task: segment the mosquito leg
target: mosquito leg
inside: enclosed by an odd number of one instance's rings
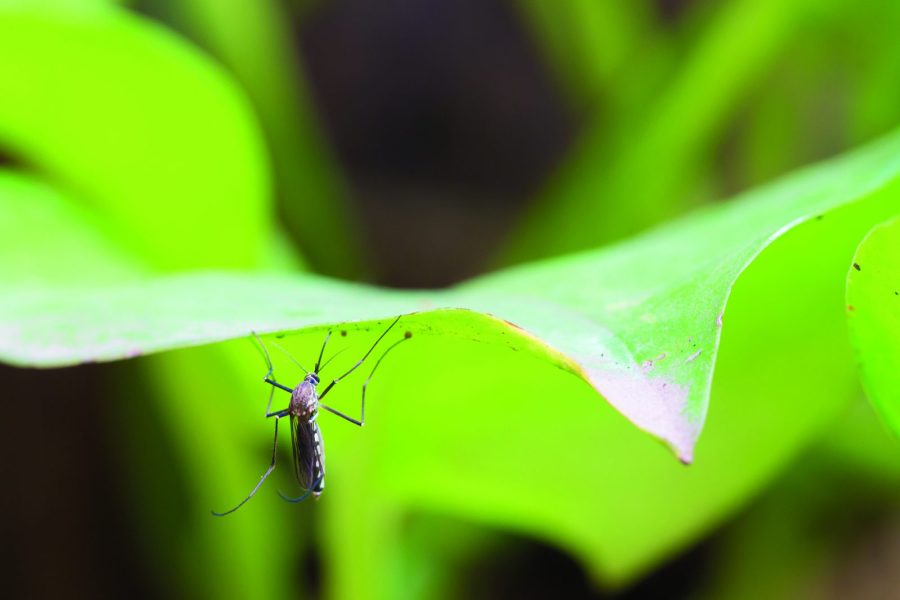
[[[278,418],[289,416],[290,412],[290,408],[286,408],[281,410],[273,412],[267,412],[266,417],[267,418],[277,417]]]
[[[290,497],[286,495],[279,490],[279,494],[283,500],[292,503],[298,503],[304,501],[318,486],[321,482],[324,477],[323,475],[312,484],[308,490],[307,490],[301,495],[295,498]]]
[[[361,408],[361,415],[359,420],[353,418],[329,406],[320,403],[320,407],[360,427],[364,426],[365,422],[365,397],[367,388],[378,367],[391,350],[411,337],[411,333],[407,332],[403,339],[393,343],[381,356],[375,364],[369,376],[364,383],[362,387]]]
[[[320,400],[324,398],[327,394],[334,386],[338,382],[350,374],[363,363],[379,343],[396,324],[400,319],[402,315],[396,318],[379,337],[360,360],[355,364],[346,372],[331,381],[331,382],[319,396]]]
[[[263,380],[273,386],[273,388],[278,388],[291,393],[293,392],[293,389],[289,387],[279,383],[273,379],[267,378]]]
[[[255,332],[250,332],[255,339],[266,363],[268,370],[266,377],[267,378],[272,374],[273,370],[273,365],[271,361],[270,356],[265,345],[260,338]]]
[[[364,415],[364,393],[363,396],[363,404],[362,415],[360,420],[355,419],[331,407],[320,403],[319,407],[343,419],[360,427],[364,425],[365,420]]]
[[[275,388],[274,386],[270,388],[270,392],[266,408],[266,417],[268,418],[273,414],[270,411],[274,395]],[[264,381],[268,381],[267,377]]]
[[[270,393],[266,409],[266,418],[278,415],[285,416],[283,411],[270,412],[275,387],[292,393],[292,389],[277,382],[272,375],[274,368],[266,347],[259,336],[254,331],[252,334],[256,340],[264,358],[268,368],[266,375],[264,377],[265,382],[273,386]],[[304,367],[300,366],[301,370]]]
[[[275,389],[278,388],[288,392],[293,393],[292,389],[267,378],[263,381],[273,386],[270,391],[269,398],[266,409],[266,419],[275,416],[286,416],[288,413],[288,408],[273,412],[270,412],[272,402]]]
[[[275,412],[271,412],[271,406],[273,399],[275,389],[278,388],[291,393],[294,391],[290,388],[268,378],[263,381],[273,386],[271,389],[266,409],[266,418],[287,416],[289,412],[289,407]]]
[[[268,468],[246,498],[230,510],[222,512],[211,511],[214,516],[225,516],[235,511],[253,497],[262,484],[274,469],[276,465],[278,430],[278,424],[280,417],[276,415],[275,420],[275,429],[273,443],[273,448],[271,462]]]

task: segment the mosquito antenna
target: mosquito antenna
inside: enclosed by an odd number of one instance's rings
[[[298,362],[288,351],[278,344],[272,340],[271,344],[281,351],[286,356],[306,374],[310,372]]]
[[[318,374],[320,370],[320,366],[324,352],[325,348],[330,337],[332,332],[331,333],[330,329],[326,336],[322,346],[320,350],[320,354],[316,363],[314,372]]]
[[[324,370],[327,365],[335,358],[348,349],[345,347],[328,359],[325,363],[321,365],[320,370]]]

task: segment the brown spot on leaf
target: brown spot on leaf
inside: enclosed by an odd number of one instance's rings
[[[858,271],[861,271],[861,268],[859,264],[857,263],[853,263],[853,268]]]

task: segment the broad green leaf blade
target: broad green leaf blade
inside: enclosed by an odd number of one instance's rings
[[[862,228],[896,213],[896,181],[900,164],[900,135],[894,135],[868,148],[757,191],[730,205],[707,210],[615,247],[499,272],[446,292],[393,292],[308,277],[193,276],[97,289],[20,289],[3,299],[2,326],[6,334],[0,352],[9,361],[49,365],[116,358],[247,335],[251,328],[261,331],[292,330],[330,323],[368,321],[430,308],[463,308],[510,320],[554,349],[548,355],[585,379],[635,424],[670,444],[684,462],[692,461],[693,447],[704,423],[726,303],[734,282],[752,260],[778,238],[803,222],[822,231],[815,243],[840,247],[839,239],[854,246]],[[853,209],[843,214],[849,225],[836,232],[819,218],[842,205]]]
[[[580,379],[566,375],[513,329],[469,311],[428,312],[411,317],[402,326],[416,333],[385,362],[370,390],[367,428],[362,433],[329,420],[324,424],[329,446],[329,496],[323,505],[333,537],[328,541],[348,563],[365,559],[366,553],[390,543],[393,533],[384,530],[384,515],[373,499],[387,494],[400,507],[443,511],[541,536],[577,553],[606,582],[633,577],[735,509],[837,411],[853,383],[850,353],[834,347],[843,329],[842,275],[845,256],[810,243],[824,232],[808,225],[778,241],[778,247],[762,255],[740,279],[724,330],[723,353],[717,369],[717,402],[710,428],[701,442],[701,460],[687,470],[615,413]],[[191,371],[182,374],[191,385],[172,385],[172,405],[195,407],[200,415],[225,401],[259,409],[263,399],[241,389],[240,396],[197,388]],[[796,301],[771,296],[772,280],[782,275],[785,255],[812,268],[788,275]],[[333,511],[380,523],[376,537],[357,544],[364,528],[332,520]],[[287,347],[299,358],[314,356],[324,332],[318,331]],[[220,286],[193,318],[213,319],[225,303],[216,299],[235,290]],[[359,378],[332,397],[338,408],[356,409]],[[286,310],[270,302],[255,315],[243,315],[250,325],[277,326],[268,320],[273,309]],[[259,355],[245,339],[233,344],[244,352],[244,365],[263,367]],[[401,310],[393,297],[368,296],[372,310]],[[829,235],[858,219],[828,219]],[[356,327],[345,323],[349,336],[337,338],[363,346]],[[283,302],[293,311],[302,311],[308,295]],[[303,290],[276,287],[266,284],[274,298]],[[283,359],[275,366],[289,380],[290,364]],[[165,321],[135,322],[135,327],[159,327]],[[363,287],[342,298],[359,303]],[[193,461],[209,460],[209,451],[196,450]],[[346,307],[325,307],[335,320]],[[197,420],[185,418],[184,428],[191,431]],[[845,241],[839,249],[851,253],[854,244]],[[332,290],[329,300],[335,305],[342,297]],[[231,296],[235,305],[243,304],[247,296]],[[807,305],[810,298],[837,300]],[[507,336],[520,351],[511,353]],[[76,297],[75,312],[85,308]],[[814,404],[796,400],[814,396]],[[250,282],[262,286],[263,277]]]
[[[894,219],[873,229],[860,244],[847,280],[847,315],[852,339],[861,369],[863,384],[867,394],[886,423],[895,432],[900,435],[900,219]]]

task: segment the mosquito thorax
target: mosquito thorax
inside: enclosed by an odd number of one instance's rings
[[[318,377],[310,372],[294,389],[292,393],[290,408],[290,413],[296,416],[306,418],[313,416],[316,412],[318,408],[318,395],[316,391],[316,386],[318,382]]]

